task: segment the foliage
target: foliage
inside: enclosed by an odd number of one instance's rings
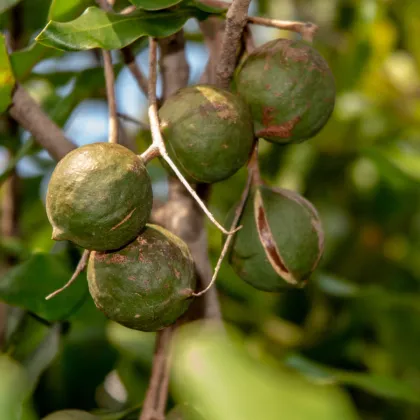
[[[337,101],[332,118],[320,134],[303,144],[284,147],[264,142],[260,147],[262,175],[272,185],[297,191],[316,204],[325,229],[325,257],[305,288],[273,294],[255,290],[238,278],[229,264],[223,264],[218,282],[224,319],[234,327],[229,340],[212,331],[208,337],[187,329],[179,347],[193,354],[187,361],[185,353],[178,353],[170,406],[194,397],[201,413],[215,419],[234,418],[230,409],[243,414],[242,420],[250,413],[269,419],[297,407],[303,420],[329,418],[318,411],[324,407],[334,418],[393,419],[411,420],[420,417],[419,387],[420,381],[420,193],[420,96],[419,2],[415,0],[314,2],[278,0],[258,0],[256,12],[284,19],[311,19],[321,27],[314,44],[329,64],[336,79]],[[5,199],[7,188],[6,177],[19,161],[19,235],[0,237],[0,299],[9,304],[7,321],[0,310],[0,325],[7,323],[0,358],[0,419],[37,420],[55,410],[70,408],[88,410],[103,419],[135,419],[148,383],[155,334],[128,330],[107,320],[87,297],[85,274],[63,294],[47,302],[44,297],[67,281],[80,256],[80,250],[68,243],[54,245],[45,211],[45,186],[55,164],[4,115],[0,116],[0,198]],[[67,130],[81,121],[75,110],[91,99],[93,121],[102,110],[105,94],[103,73],[92,48],[118,49],[148,35],[163,37],[176,32],[192,17],[202,19],[225,10],[208,8],[197,1],[130,1],[143,9],[122,18],[102,11],[88,0],[0,1],[0,30],[6,34],[19,14],[22,23],[19,46],[7,57],[4,36],[0,47],[1,111],[9,107],[14,78],[24,85],[55,122]],[[221,221],[239,198],[246,172],[242,171],[213,187],[210,203],[215,216]],[[186,30],[188,59],[197,73],[204,46],[188,24]],[[209,224],[209,247],[213,265],[217,261],[221,243],[219,232]],[[157,164],[149,168],[157,195],[165,183],[165,174]],[[149,135],[126,124],[126,129],[143,151]],[[254,28],[258,44],[287,33]],[[91,143],[96,131],[82,126],[85,137],[75,139],[78,144]],[[140,95],[133,115],[144,120],[145,106]],[[122,81],[126,70],[121,61],[113,64]],[[129,6],[129,1],[116,0],[116,10]],[[139,43],[138,60],[142,66],[144,54]],[[72,65],[89,57],[89,66]],[[135,96],[133,85],[129,85],[130,95]],[[90,50],[74,54],[65,51]],[[3,156],[11,157],[3,166]],[[310,403],[320,401],[316,409]]]

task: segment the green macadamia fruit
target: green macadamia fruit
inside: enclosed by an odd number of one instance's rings
[[[298,194],[289,190],[269,187],[262,185],[255,188],[248,198],[239,222],[244,227],[236,233],[229,255],[229,261],[237,274],[244,280],[256,288],[261,290],[274,292],[279,291],[288,286],[302,286],[317,266],[323,253],[324,243],[324,237],[318,213],[311,203]],[[235,208],[230,212],[229,219],[233,219]]]
[[[284,144],[289,143],[297,143],[314,136],[322,129],[328,120],[333,110],[335,102],[335,82],[331,71],[325,59],[311,46],[307,43],[299,40],[277,39],[269,42],[255,49],[246,59],[238,71],[235,78],[236,90],[250,106],[254,122],[257,137],[263,138],[274,143]]]
[[[121,145],[108,143],[94,143],[76,149],[65,156],[57,165],[51,177],[48,187],[46,202],[47,215],[53,228],[53,240],[69,240],[82,247],[92,250],[110,250],[120,248],[135,239],[150,217],[153,198],[150,178],[142,161],[136,154]]]
[[[193,260],[187,245],[179,238],[165,229],[155,225],[148,224],[142,233],[132,242],[124,248],[111,252],[92,252],[88,264],[88,284],[91,295],[96,305],[108,318],[129,328],[144,331],[155,331],[163,328],[175,322],[187,309],[191,302],[196,280]]]
[[[198,85],[181,89],[166,100],[159,112],[161,129],[169,156],[186,179],[191,182],[214,183],[228,178],[245,165],[250,155],[253,144],[253,128],[252,119],[248,105],[237,95],[212,86]]]

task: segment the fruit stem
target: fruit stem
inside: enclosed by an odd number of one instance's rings
[[[252,177],[252,181],[253,185],[258,186],[263,184],[261,177],[259,166],[258,155],[258,139],[257,139],[252,153],[248,163],[248,169],[250,172]]]
[[[73,284],[79,275],[86,267],[90,252],[89,250],[85,250],[82,255],[76,268],[73,274],[70,279],[64,286],[50,294],[44,299],[48,300],[54,297],[66,289],[72,284]]]
[[[150,125],[153,142],[152,146],[156,147],[159,151],[161,156],[171,168],[184,186],[193,197],[209,219],[214,224],[225,234],[230,234],[214,217],[200,198],[196,192],[190,185],[178,169],[169,156],[166,149],[160,129],[157,107],[156,90],[156,57],[157,43],[154,38],[150,37],[149,40],[149,90],[148,88],[149,105],[148,116],[149,114]]]
[[[225,242],[221,253],[217,263],[211,280],[207,287],[201,291],[197,293],[193,293],[192,296],[197,297],[201,296],[207,292],[212,286],[215,282],[220,269],[222,263],[228,251],[230,245],[236,232],[238,223],[241,216],[247,199],[249,194],[252,178],[253,180],[253,173],[252,169],[249,169],[246,184],[243,191],[239,202],[235,210],[235,214],[234,218],[230,227],[231,232]]]
[[[148,162],[157,157],[161,155],[159,148],[154,144],[153,144],[149,146],[147,150],[140,155],[138,155],[143,161],[146,166]]]

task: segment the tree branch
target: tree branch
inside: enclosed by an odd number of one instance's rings
[[[219,62],[216,69],[216,85],[222,88],[229,88],[233,73],[235,69],[237,60],[237,52],[241,39],[243,30],[247,22],[249,5],[251,0],[234,0],[228,10],[226,17],[226,27],[222,44],[222,50]]]
[[[102,50],[105,78],[107,98],[108,103],[109,115],[109,130],[108,141],[111,143],[118,143],[118,138],[119,123],[117,114],[115,94],[115,88],[114,90],[115,81],[114,72],[112,64],[112,57],[110,51]]]
[[[147,98],[148,92],[148,81],[146,77],[142,72],[139,67],[136,63],[135,58],[130,48],[131,47],[125,47],[121,49],[121,51],[125,64],[126,64],[137,83],[139,87]]]
[[[62,131],[48,116],[41,108],[38,104],[26,91],[23,87],[17,84],[13,97],[13,103],[9,110],[9,114],[25,129],[31,133],[39,144],[48,151],[51,156],[58,161],[71,151],[77,147],[71,141],[66,138]]]
[[[251,24],[255,24],[263,26],[272,27],[282,30],[287,30],[295,32],[301,34],[304,39],[311,42],[315,34],[318,29],[318,26],[310,22],[288,21],[260,17],[248,16],[246,21]],[[230,4],[226,2],[218,0],[201,0],[201,2],[210,6],[228,9]]]

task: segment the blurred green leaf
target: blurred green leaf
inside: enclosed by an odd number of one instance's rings
[[[174,385],[173,390],[179,402],[190,402],[206,418],[214,420],[278,420],[279,414],[286,419],[305,420],[354,419],[358,418],[349,401],[344,394],[335,387],[315,385],[295,375],[264,363],[258,363],[250,358],[243,347],[229,337],[218,327],[199,323],[184,327],[179,331],[175,340],[173,361]]]
[[[15,169],[17,164],[20,160],[21,159],[28,154],[33,150],[34,142],[30,140],[22,144],[16,154],[14,154],[12,158],[8,160],[7,166],[4,171],[0,174],[0,186],[7,179],[11,172]]]
[[[25,313],[7,341],[5,349],[8,355],[20,363],[25,367],[28,377],[33,388],[34,388],[42,372],[48,367],[59,351],[60,331],[60,325],[56,324],[49,326],[27,313]]]
[[[151,12],[139,10],[129,15],[119,15],[108,13],[95,7],[89,7],[83,15],[74,20],[64,23],[50,21],[36,39],[39,43],[51,47],[64,50],[85,50],[94,48],[119,49],[131,43],[142,36],[166,37],[180,30],[188,18],[192,17],[194,9],[182,9],[174,11],[165,11]]]
[[[174,6],[178,4],[184,0],[130,0],[130,2],[136,6],[136,7],[147,10],[159,10],[168,8]]]
[[[0,13],[2,13],[8,9],[18,4],[21,0],[1,0],[0,3]]]
[[[95,4],[95,0],[52,0],[48,15],[48,20],[60,21],[64,22],[75,18],[81,14],[87,7]]]
[[[65,319],[79,306],[86,296],[87,290],[87,286],[84,275],[80,275],[77,281],[70,287],[52,299],[47,301],[45,298],[48,294],[61,287],[68,281],[72,273],[66,261],[62,256],[38,253],[32,256],[28,261],[16,266],[6,273],[0,280],[0,299],[11,305],[18,306],[34,313],[40,317],[49,321],[56,321]]]
[[[44,59],[49,58],[55,56],[59,56],[63,54],[63,52],[52,48],[47,48],[40,44],[36,43],[32,43],[28,47],[14,52],[10,55],[10,59],[11,63],[16,79],[21,82],[25,81],[31,73],[33,67],[39,62]]]
[[[295,369],[318,382],[333,383],[337,383],[360,388],[367,392],[380,397],[399,400],[410,403],[420,404],[420,395],[414,387],[403,381],[389,376],[365,373],[350,372],[331,368],[311,361],[299,355],[289,355],[285,360],[285,364]]]
[[[22,366],[8,356],[0,353],[0,370],[1,374],[0,387],[0,418],[6,420],[21,420],[21,416],[24,404],[28,399],[31,387],[26,372]]]
[[[12,94],[15,83],[15,80],[9,58],[6,43],[6,39],[4,35],[0,34],[0,113],[4,113],[12,101]]]

